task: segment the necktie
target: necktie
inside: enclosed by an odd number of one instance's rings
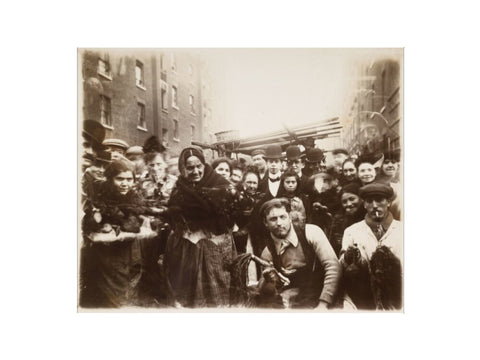
[[[375,231],[375,235],[378,241],[379,240],[380,240],[384,234],[385,232],[382,226],[383,225],[377,224],[379,225],[376,225]]]
[[[280,249],[280,255],[282,255],[286,250],[290,244],[288,240],[282,240],[281,246]]]
[[[280,177],[279,177],[275,179],[270,178],[268,179],[272,182],[276,182],[280,180]]]

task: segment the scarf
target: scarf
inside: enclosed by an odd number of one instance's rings
[[[230,202],[228,190],[229,182],[224,178],[214,172],[210,166],[206,163],[203,178],[197,183],[192,183],[182,176],[177,181],[175,188],[172,193],[168,204],[174,227],[182,231],[185,230],[196,231],[201,229],[218,235],[226,232],[232,225],[228,208]]]

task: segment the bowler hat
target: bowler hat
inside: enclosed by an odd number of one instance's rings
[[[266,148],[265,155],[265,159],[281,159],[283,158],[281,146],[276,144],[271,144],[273,145],[268,145]]]
[[[394,192],[392,188],[388,185],[382,183],[378,183],[374,182],[375,183],[371,183],[364,186],[359,189],[359,196],[363,199],[364,199],[371,196],[379,196],[384,197],[388,200],[392,199],[394,195]]]
[[[258,155],[266,156],[265,155],[265,150],[261,149],[256,149],[252,151],[251,154],[252,157]]]
[[[95,142],[100,145],[104,141],[105,135],[105,129],[102,124],[97,121],[93,120],[85,120],[83,123],[83,128],[82,135],[88,140],[94,141]]]
[[[306,159],[307,162],[320,162],[324,161],[324,157],[325,158],[322,150],[317,148],[312,148],[307,152]]]
[[[292,145],[288,147],[287,146],[286,153],[287,160],[295,160],[299,159],[303,157],[303,155],[300,149],[297,145]]]
[[[349,152],[346,149],[342,148],[337,148],[332,151],[332,155],[343,154],[347,155],[348,156],[349,156]]]

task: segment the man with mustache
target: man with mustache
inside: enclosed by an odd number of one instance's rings
[[[259,211],[268,234],[265,240],[267,245],[262,254],[262,258],[273,263],[274,269],[288,279],[288,280],[279,291],[285,306],[292,308],[307,308],[326,309],[331,307],[335,302],[341,274],[340,264],[328,240],[322,230],[315,225],[308,224],[304,227],[297,227],[293,225],[290,216],[290,205],[287,199],[279,198],[265,202]],[[265,279],[260,282],[261,287]]]
[[[349,273],[346,269],[351,266],[352,262],[347,255],[357,253],[353,265],[357,264],[359,268],[367,268],[371,262],[374,253],[380,248],[388,248],[388,250],[400,265],[403,263],[403,241],[402,226],[400,222],[394,219],[389,209],[394,196],[393,190],[390,186],[380,183],[373,183],[363,186],[359,191],[359,195],[363,200],[366,211],[365,219],[352,225],[345,229],[342,242],[342,247],[340,261],[344,269],[344,281],[347,283],[351,282]],[[356,278],[354,282],[357,291],[362,290],[362,292],[368,293],[372,284],[370,280],[362,281]],[[371,299],[364,303],[359,300],[355,301],[354,297],[351,298],[359,309],[371,309],[375,308]],[[347,288],[347,293],[352,292]]]

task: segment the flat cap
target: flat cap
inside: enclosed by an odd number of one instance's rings
[[[265,150],[261,149],[256,149],[252,151],[251,154],[252,157],[258,155],[266,156],[265,155]]]
[[[102,144],[105,146],[114,146],[125,149],[126,151],[129,147],[129,144],[125,141],[120,139],[116,139],[108,138],[110,139],[105,139]]]
[[[393,188],[388,185],[382,183],[378,183],[374,182],[375,183],[371,183],[364,186],[359,189],[359,196],[363,199],[364,199],[371,196],[380,196],[384,197],[389,200],[393,198],[394,194]]]
[[[127,155],[125,156],[134,155],[142,155],[144,154],[143,149],[141,146],[132,146],[128,148],[125,154]]]

